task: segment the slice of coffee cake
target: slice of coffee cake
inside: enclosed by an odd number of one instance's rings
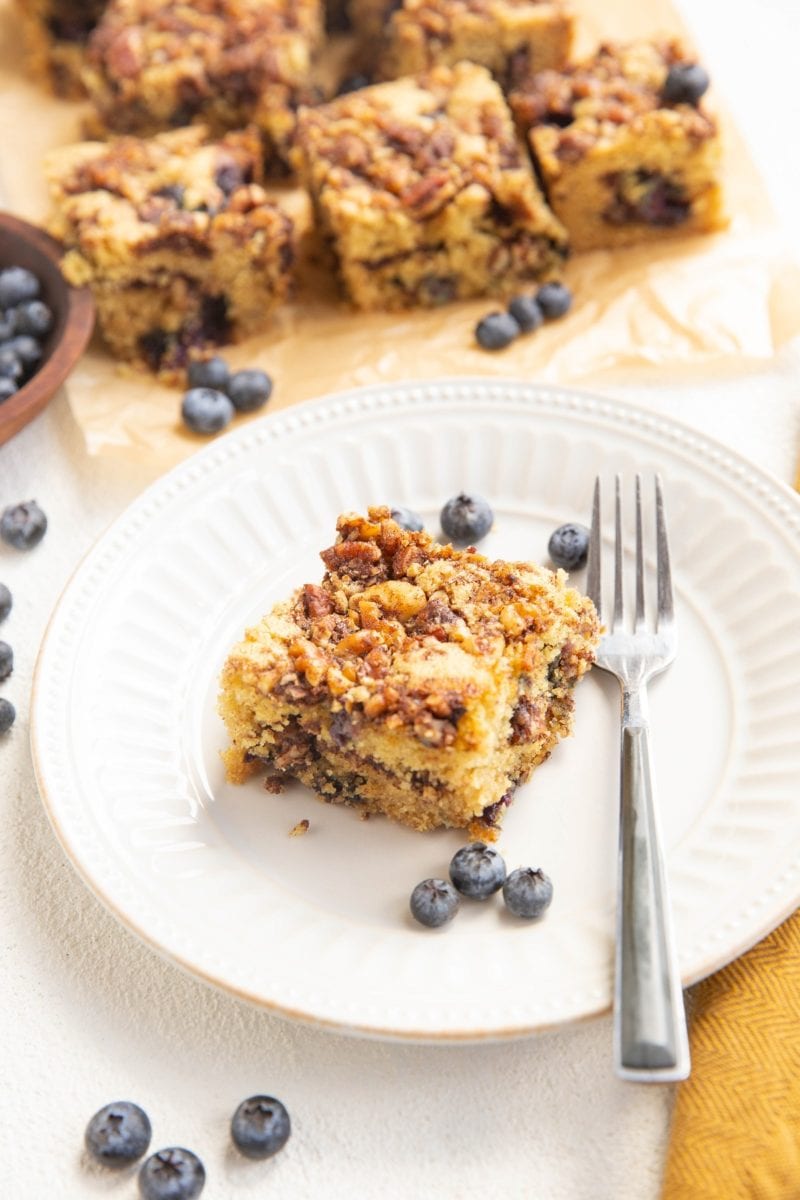
[[[591,601],[567,584],[565,576],[528,563],[491,562],[472,548],[460,550],[398,527],[386,508],[371,508],[367,517],[347,513],[339,518],[337,542],[321,554],[327,570],[321,584],[307,584],[265,616],[232,651],[223,669],[220,709],[232,742],[224,756],[230,780],[239,782],[258,769],[299,779],[328,801],[352,804],[369,813],[382,813],[419,831],[441,826],[492,831],[516,788],[572,728],[573,686],[592,664],[599,624]]]

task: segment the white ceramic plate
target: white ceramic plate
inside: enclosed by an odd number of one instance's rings
[[[214,443],[153,485],[105,534],[78,570],[58,605],[40,655],[34,697],[34,750],[40,788],[55,830],[82,877],[123,923],[158,950],[211,983],[285,1014],[385,1037],[460,1039],[512,1036],[600,1012],[610,1004],[617,802],[617,699],[614,681],[596,671],[577,690],[576,731],[518,794],[498,843],[510,866],[542,866],[554,880],[555,898],[545,919],[531,925],[509,917],[499,900],[465,906],[452,926],[431,932],[412,925],[407,898],[418,880],[443,873],[464,836],[451,831],[424,835],[322,803],[300,786],[270,796],[257,779],[237,788],[225,782],[218,755],[226,739],[214,707],[219,668],[230,645],[275,600],[323,571],[316,552],[331,543],[338,512],[386,501],[420,509],[434,529],[441,501],[464,487],[492,498],[498,520],[482,547],[490,556],[545,558],[548,533],[565,519],[587,519],[594,476],[659,470],[665,480],[681,638],[679,659],[652,689],[654,748],[683,979],[694,982],[754,943],[798,905],[800,881],[800,504],[793,493],[724,449],[676,424],[622,404],[526,384],[455,381],[362,390],[278,413]],[[302,817],[311,821],[305,837],[287,836]]]

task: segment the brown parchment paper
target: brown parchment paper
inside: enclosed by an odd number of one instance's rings
[[[800,333],[800,268],[788,259],[766,192],[746,148],[712,88],[709,100],[721,117],[725,149],[724,173],[731,229],[719,235],[574,256],[563,275],[576,294],[572,313],[496,354],[479,350],[472,339],[476,319],[497,305],[481,300],[400,315],[356,313],[337,296],[331,279],[310,261],[303,266],[295,301],[279,314],[264,334],[223,352],[234,367],[261,366],[273,376],[275,388],[268,412],[326,393],[379,382],[463,375],[511,377],[592,387],[686,376],[699,383],[704,373],[738,369],[744,360],[770,358],[783,342]],[[197,449],[201,441],[180,428],[178,392],[113,362],[97,338],[69,380],[67,395],[90,452],[142,458],[159,470]],[[79,139],[84,107],[51,98],[25,76],[20,34],[7,0],[0,0],[0,179],[7,208],[33,221],[43,221],[49,208],[40,162],[50,148]],[[579,52],[588,51],[601,39],[687,33],[668,0],[571,0],[580,17]],[[309,221],[307,200],[300,191],[280,193],[301,223]]]

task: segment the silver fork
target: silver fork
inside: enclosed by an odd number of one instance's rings
[[[616,476],[615,499],[614,607],[597,655],[597,666],[615,676],[621,684],[620,826],[617,896],[617,940],[614,1001],[614,1060],[616,1073],[622,1078],[648,1082],[667,1082],[686,1078],[691,1068],[684,1006],[672,929],[663,853],[661,848],[652,769],[646,685],[653,676],[666,669],[675,658],[677,644],[669,554],[661,481],[655,478],[656,526],[656,621],[648,627],[646,622],[641,477],[635,476],[635,609],[632,633],[624,626],[622,513],[621,479]],[[603,621],[601,582],[601,500],[599,477],[595,483],[586,588]]]

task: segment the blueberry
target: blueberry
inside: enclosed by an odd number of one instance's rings
[[[237,411],[247,413],[255,411],[263,406],[269,400],[273,386],[271,378],[262,370],[256,369],[245,369],[234,373],[227,388],[227,393]]]
[[[372,81],[370,77],[364,74],[354,74],[343,79],[339,85],[337,95],[345,95],[362,89],[371,85]]]
[[[13,338],[16,331],[16,322],[12,312],[3,312],[0,309],[0,344],[9,342]]]
[[[85,1145],[90,1154],[105,1165],[112,1167],[124,1167],[138,1159],[147,1151],[151,1138],[151,1125],[146,1113],[134,1103],[122,1101],[109,1104],[100,1109],[90,1120],[85,1132]]]
[[[464,895],[476,899],[484,899],[498,891],[503,885],[506,875],[506,868],[502,857],[498,852],[481,841],[467,845],[458,850],[451,860],[449,871],[451,881],[457,890]]]
[[[202,360],[193,361],[188,365],[187,377],[190,388],[210,388],[217,391],[226,392],[231,376],[230,370],[225,360],[221,357],[217,356]]]
[[[186,189],[183,185],[177,184],[170,184],[162,187],[152,194],[155,196],[173,201],[178,208],[182,208],[184,203]]]
[[[551,282],[543,285],[536,293],[536,301],[547,320],[557,319],[564,316],[570,309],[572,302],[572,293],[566,286],[558,282]]]
[[[47,517],[36,501],[32,500],[5,508],[0,516],[0,537],[9,544],[20,550],[32,549],[42,540],[47,528]]]
[[[440,927],[453,919],[460,906],[460,900],[456,891],[450,883],[441,879],[432,878],[423,881],[414,888],[410,900],[410,910],[413,916],[419,923],[432,928]]]
[[[479,495],[471,495],[460,493],[447,501],[440,513],[441,527],[446,536],[457,542],[473,543],[484,537],[491,530],[494,520],[493,513],[487,501]]]
[[[4,734],[10,729],[14,722],[16,717],[16,711],[12,703],[4,698],[0,698],[0,734]]]
[[[696,105],[707,90],[710,84],[710,77],[704,68],[698,64],[684,63],[677,63],[670,67],[662,88],[662,99],[669,104],[685,103],[692,105]]]
[[[49,332],[53,324],[53,314],[49,307],[40,300],[33,300],[27,303],[20,305],[13,310],[16,333],[38,337],[42,337]]]
[[[29,370],[37,365],[42,357],[42,348],[38,338],[28,335],[20,335],[12,338],[8,347],[19,359],[25,369]]]
[[[175,1147],[161,1150],[150,1156],[140,1169],[138,1180],[140,1193],[144,1200],[194,1200],[202,1192],[205,1182],[205,1170],[201,1161],[194,1153],[184,1148]]]
[[[503,886],[503,898],[508,909],[517,916],[527,918],[535,918],[541,916],[550,905],[553,894],[553,885],[548,876],[539,869],[519,868],[509,874]]]
[[[548,542],[548,552],[553,565],[568,570],[574,570],[583,567],[587,560],[590,534],[588,527],[575,523],[567,523],[554,530]]]
[[[16,385],[21,379],[24,373],[24,368],[22,362],[15,352],[9,348],[0,349],[0,378],[9,379]]]
[[[236,1146],[247,1158],[262,1159],[271,1157],[284,1147],[291,1133],[290,1115],[284,1105],[274,1097],[257,1095],[243,1101],[237,1108],[231,1120],[231,1135]]]
[[[13,605],[12,595],[8,586],[0,582],[0,623],[8,617]]]
[[[508,311],[517,323],[523,333],[533,332],[542,325],[544,318],[542,310],[534,297],[526,295],[520,295],[513,298],[509,304]]]
[[[9,678],[13,671],[14,657],[12,647],[4,641],[0,641],[0,683]]]
[[[391,518],[406,531],[419,532],[424,529],[424,524],[423,520],[419,514],[407,507],[393,507],[391,510]]]
[[[511,314],[504,312],[494,312],[486,316],[479,321],[475,329],[475,337],[478,343],[482,348],[493,351],[505,348],[519,336],[520,326]]]
[[[182,399],[181,413],[184,423],[191,431],[199,434],[208,435],[218,432],[227,426],[234,416],[234,407],[228,396],[218,390],[204,387],[199,387],[188,390]]]
[[[8,309],[37,298],[40,292],[40,285],[36,276],[29,270],[19,267],[10,267],[0,271],[0,309]]]
[[[19,390],[16,383],[11,379],[0,376],[0,404],[9,399]]]

